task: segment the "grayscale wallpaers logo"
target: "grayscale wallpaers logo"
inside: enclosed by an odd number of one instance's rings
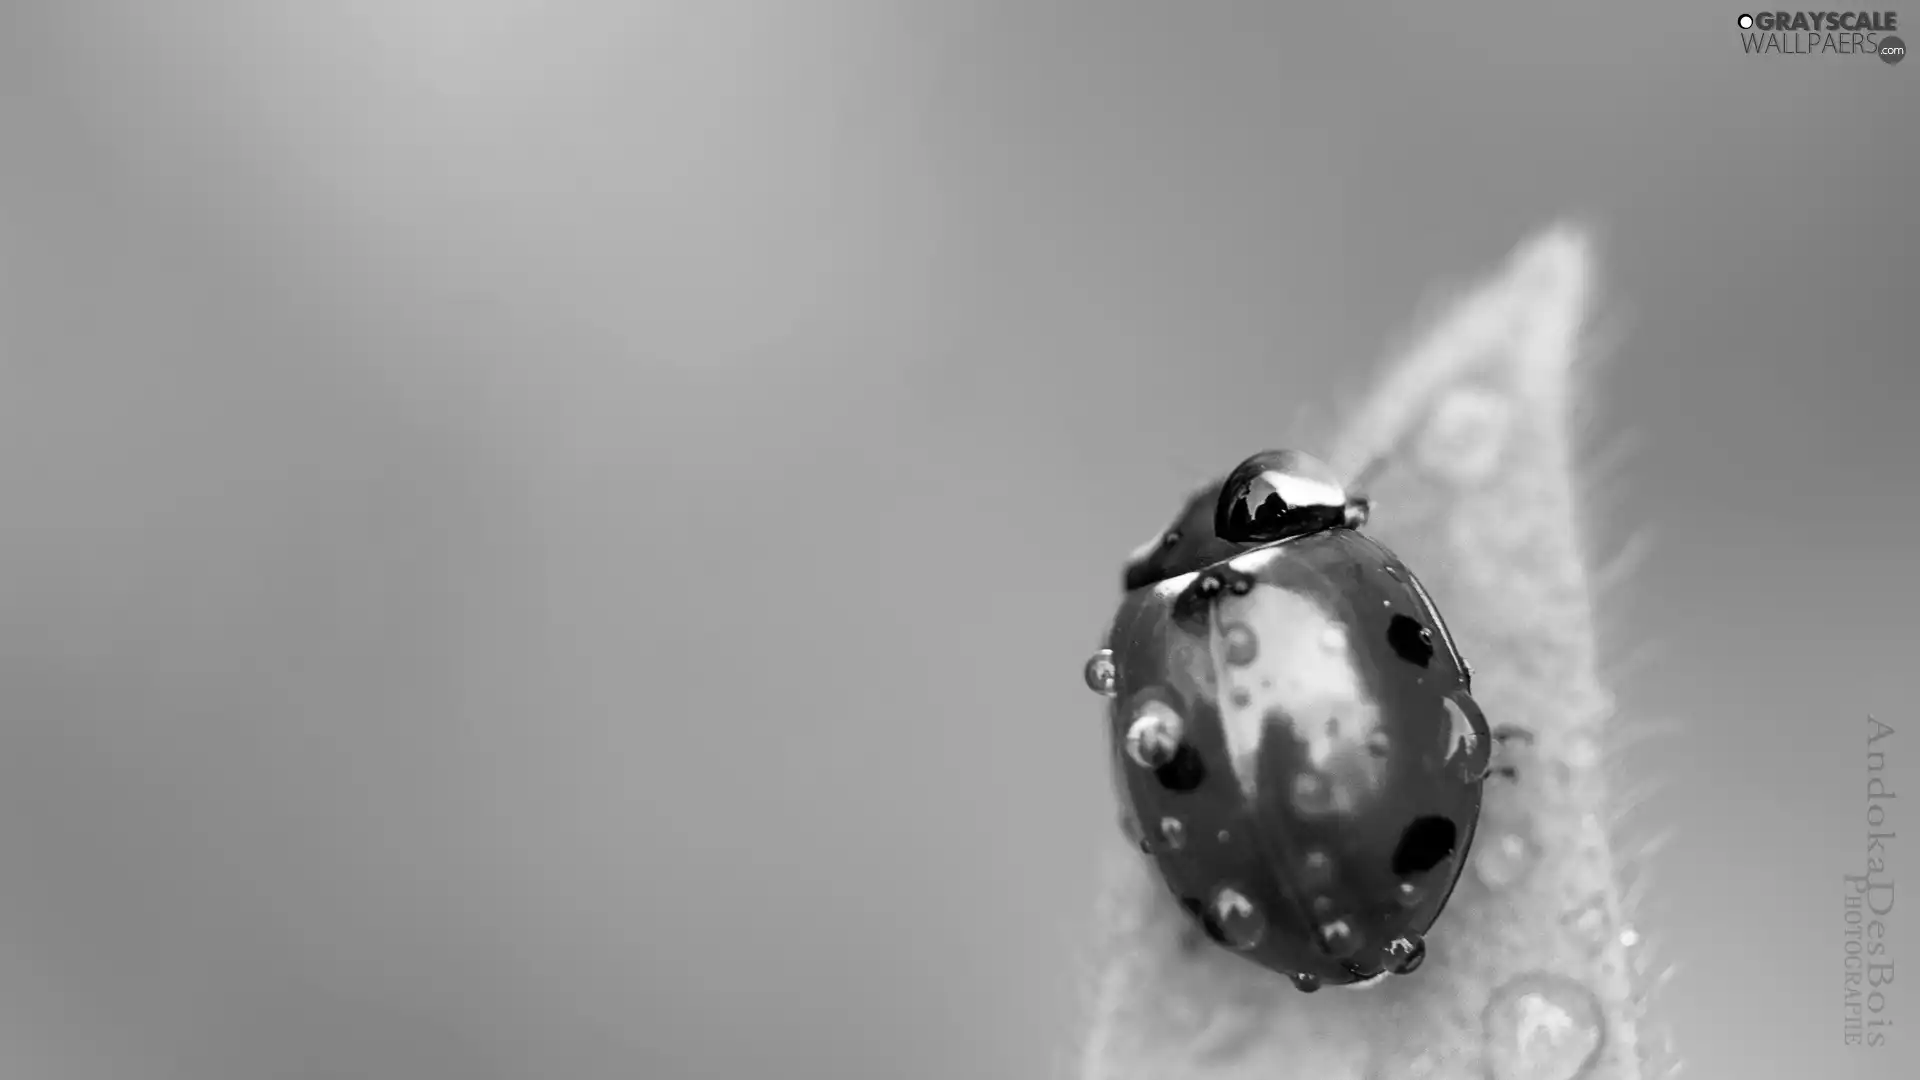
[[[1741,13],[1737,19],[1743,51],[1749,54],[1798,55],[1839,55],[1876,57],[1889,66],[1898,64],[1907,55],[1903,40],[1894,34],[1898,27],[1897,12],[1799,12]]]

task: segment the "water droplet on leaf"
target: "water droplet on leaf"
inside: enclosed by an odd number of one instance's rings
[[[1599,1056],[1606,1026],[1600,1004],[1588,988],[1562,975],[1536,973],[1518,977],[1496,990],[1482,1016],[1489,1075],[1495,1080],[1578,1080]]]

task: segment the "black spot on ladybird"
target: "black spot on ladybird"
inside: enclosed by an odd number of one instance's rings
[[[1456,846],[1458,831],[1451,819],[1437,816],[1427,816],[1416,819],[1404,830],[1392,855],[1391,868],[1396,877],[1405,877],[1430,871],[1452,855]]]
[[[1391,620],[1387,632],[1387,639],[1390,646],[1401,659],[1423,668],[1428,667],[1434,654],[1431,631],[1409,616],[1397,613]]]
[[[1155,770],[1155,777],[1162,787],[1173,792],[1190,792],[1200,787],[1206,777],[1206,768],[1198,752],[1190,744],[1182,744],[1172,759]]]

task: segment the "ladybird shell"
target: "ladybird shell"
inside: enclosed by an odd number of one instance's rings
[[[1469,675],[1438,612],[1414,576],[1383,545],[1342,527],[1284,540],[1126,594],[1108,639],[1117,670],[1110,717],[1122,795],[1135,822],[1177,821],[1186,844],[1145,844],[1170,890],[1215,941],[1305,987],[1357,983],[1418,966],[1425,935],[1450,897],[1474,835],[1492,743],[1487,722],[1470,695]],[[1148,735],[1160,739],[1152,757],[1126,752]],[[1178,749],[1168,753],[1162,736],[1178,731]]]

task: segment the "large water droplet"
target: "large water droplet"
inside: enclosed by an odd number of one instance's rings
[[[1140,709],[1137,717],[1126,733],[1125,744],[1128,757],[1141,767],[1157,769],[1171,762],[1179,751],[1183,734],[1183,724],[1180,717],[1168,706],[1159,702],[1149,702]]]
[[[1117,670],[1111,650],[1103,648],[1095,652],[1086,663],[1083,672],[1087,687],[1104,696],[1111,697],[1116,693],[1117,679]]]
[[[1488,887],[1497,891],[1512,888],[1527,876],[1538,857],[1537,845],[1526,832],[1516,829],[1491,832],[1475,841],[1472,862],[1476,876]]]
[[[1584,1075],[1598,1057],[1605,1033],[1604,1015],[1594,994],[1580,983],[1561,975],[1537,973],[1517,977],[1495,991],[1482,1016],[1488,1071],[1493,1080],[1574,1080]]]
[[[1265,917],[1247,896],[1230,887],[1222,887],[1215,892],[1208,911],[1212,925],[1222,943],[1237,950],[1248,950],[1256,947],[1264,936],[1267,926]]]

